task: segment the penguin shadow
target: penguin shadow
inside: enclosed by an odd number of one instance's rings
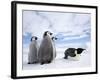
[[[33,63],[27,62],[27,64],[38,64],[40,62],[31,62]]]
[[[71,62],[76,61],[80,61],[82,59],[78,59],[78,60],[74,58],[70,58],[70,56],[68,59],[64,59],[63,57],[63,59],[68,61],[69,62],[70,62],[73,61]]]
[[[62,57],[62,58],[55,59],[57,60],[54,62],[61,63],[71,63],[69,62],[70,60],[69,59],[67,60]]]
[[[38,63],[26,63],[31,66],[34,65],[35,66],[40,65],[39,61]]]

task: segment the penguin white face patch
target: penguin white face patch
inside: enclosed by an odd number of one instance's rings
[[[35,37],[33,37],[32,40],[35,40]]]
[[[79,61],[80,59],[80,54],[77,54],[77,50],[75,50],[75,55],[77,56],[73,57],[68,56],[68,59],[75,61]]]

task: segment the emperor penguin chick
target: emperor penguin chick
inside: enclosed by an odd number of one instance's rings
[[[46,31],[45,33],[44,31],[43,39],[40,45],[39,51],[38,56],[39,54],[39,61],[42,66],[42,64],[51,63],[52,59],[53,61],[53,55],[54,57],[53,52],[53,44],[52,37],[52,33],[48,31]]]
[[[68,48],[67,50],[66,48],[64,55],[65,53],[65,55],[64,59],[68,59],[68,57],[73,60],[77,60],[77,62],[80,58],[81,53],[86,49],[80,48],[76,48],[78,49],[72,48]]]
[[[31,39],[31,42],[29,48],[28,60],[28,64],[31,64],[38,63],[38,48],[37,39],[39,39],[35,36],[34,35]]]

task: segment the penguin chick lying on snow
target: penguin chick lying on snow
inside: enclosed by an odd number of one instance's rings
[[[67,49],[66,49],[64,53],[65,55],[64,59],[68,59],[68,57],[69,57],[75,60],[79,60],[80,58],[80,54],[86,49],[80,48],[76,48],[78,49],[73,48],[69,48]]]

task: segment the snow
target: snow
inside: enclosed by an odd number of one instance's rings
[[[39,63],[37,64],[27,64],[28,62],[28,53],[24,53],[23,56],[23,70],[35,70],[50,69],[55,69],[70,68],[74,68],[83,67],[87,67],[91,66],[91,56],[90,47],[90,43],[87,43],[87,45],[86,50],[82,52],[80,59],[81,60],[76,60],[78,61],[74,60],[70,59],[72,58],[64,59],[64,53],[65,49],[63,48],[56,48],[57,54],[56,58],[54,59],[52,63],[48,64],[40,65]]]

